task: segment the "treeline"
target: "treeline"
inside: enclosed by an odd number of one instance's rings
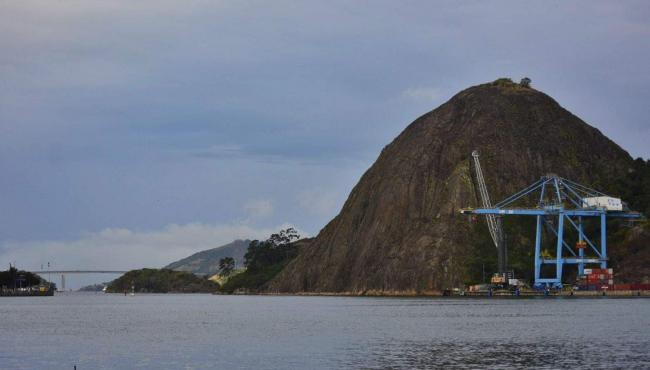
[[[267,282],[280,272],[289,261],[296,257],[299,245],[295,242],[301,237],[293,227],[271,235],[267,240],[260,241],[256,240],[251,241],[244,257],[245,270],[235,269],[235,260],[231,257],[222,258],[219,263],[221,279],[226,281],[223,286],[205,276],[201,277],[189,272],[166,269],[143,269],[130,271],[108,284],[106,291],[110,293],[128,293],[133,290],[137,293],[232,293],[237,291],[256,292]]]
[[[644,160],[641,158],[637,158],[625,177],[620,178],[615,190],[628,205],[631,210],[638,211],[644,213],[646,217],[650,217],[650,160]]]
[[[221,274],[226,276],[228,279],[221,288],[221,292],[230,294],[237,291],[248,292],[255,292],[259,290],[285,267],[288,262],[295,258],[298,252],[298,246],[296,242],[301,237],[296,230],[292,228],[288,228],[270,236],[267,240],[262,241],[254,240],[250,243],[246,254],[244,264],[247,270],[232,276],[228,276],[232,271],[232,262],[224,258],[220,262]]]
[[[217,292],[220,288],[219,284],[207,279],[188,272],[170,270],[168,269],[146,269],[134,270],[128,272],[110,283],[107,288],[107,292],[114,293],[131,292],[132,288],[137,293],[210,293]]]
[[[0,271],[0,287],[4,287],[8,289],[23,288],[39,285],[45,282],[40,276],[29,271],[19,270],[15,267],[10,265],[9,270],[4,271]]]

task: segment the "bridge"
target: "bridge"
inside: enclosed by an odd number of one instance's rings
[[[35,273],[40,275],[45,274],[56,274],[61,276],[61,290],[65,290],[65,275],[68,274],[123,274],[128,271],[114,270],[42,270],[40,271],[32,271]]]
[[[122,274],[128,271],[108,270],[46,270],[44,271],[33,271],[34,273],[41,274],[49,273],[62,274]]]

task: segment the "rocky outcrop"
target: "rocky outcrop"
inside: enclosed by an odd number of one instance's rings
[[[633,160],[628,153],[601,133],[565,109],[544,93],[503,80],[472,87],[461,92],[439,107],[415,120],[394,141],[384,148],[376,162],[365,173],[350,194],[341,211],[289,265],[266,286],[270,292],[346,292],[355,294],[403,292],[427,293],[462,284],[471,274],[469,263],[477,252],[477,245],[485,242],[480,225],[459,214],[459,208],[478,205],[470,168],[470,152],[479,149],[487,184],[494,200],[501,199],[538,179],[541,175],[552,172],[605,191],[614,191],[616,176],[624,176]]]

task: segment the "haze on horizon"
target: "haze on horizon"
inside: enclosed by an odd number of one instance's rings
[[[610,2],[593,1],[529,3],[519,2],[371,2],[251,2],[155,1],[121,2],[79,1],[53,2],[8,1],[0,7],[0,264],[17,263],[19,268],[38,269],[49,261],[55,269],[87,268],[122,269],[163,266],[176,259],[241,238],[262,238],[284,226],[294,225],[305,235],[314,235],[339,211],[349,192],[384,147],[415,118],[436,107],[462,89],[502,77],[530,77],[534,87],[546,93],[627,150],[634,157],[650,158],[650,7],[643,1]]]

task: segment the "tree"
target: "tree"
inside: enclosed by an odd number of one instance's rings
[[[249,245],[248,250],[244,257],[245,259],[245,265],[249,271],[259,271],[265,268],[288,260],[292,258],[296,255],[297,249],[292,243],[301,237],[294,228],[289,228],[271,235],[267,240],[263,241],[253,240]]]
[[[297,231],[293,228],[289,228],[285,230],[281,230],[278,234],[272,234],[267,241],[273,243],[277,247],[288,244],[300,238],[300,236]]]
[[[41,277],[36,274],[26,271],[22,270],[18,270],[15,266],[10,264],[9,270],[4,271],[0,271],[0,288],[5,287],[10,289],[33,286],[38,285],[44,283],[44,281]]]
[[[231,274],[235,267],[235,262],[234,258],[230,257],[225,257],[220,259],[219,264],[219,270],[221,275],[223,276],[227,276]]]
[[[222,287],[222,292],[231,293],[240,290],[251,292],[257,291],[281,271],[291,260],[297,256],[299,247],[295,242],[299,240],[300,236],[294,228],[289,228],[273,234],[267,239],[263,241],[255,240],[250,242],[247,252],[244,257],[244,264],[247,269],[243,272],[229,277]]]
[[[523,87],[528,88],[530,87],[531,79],[527,77],[525,77],[520,80],[520,85]]]

